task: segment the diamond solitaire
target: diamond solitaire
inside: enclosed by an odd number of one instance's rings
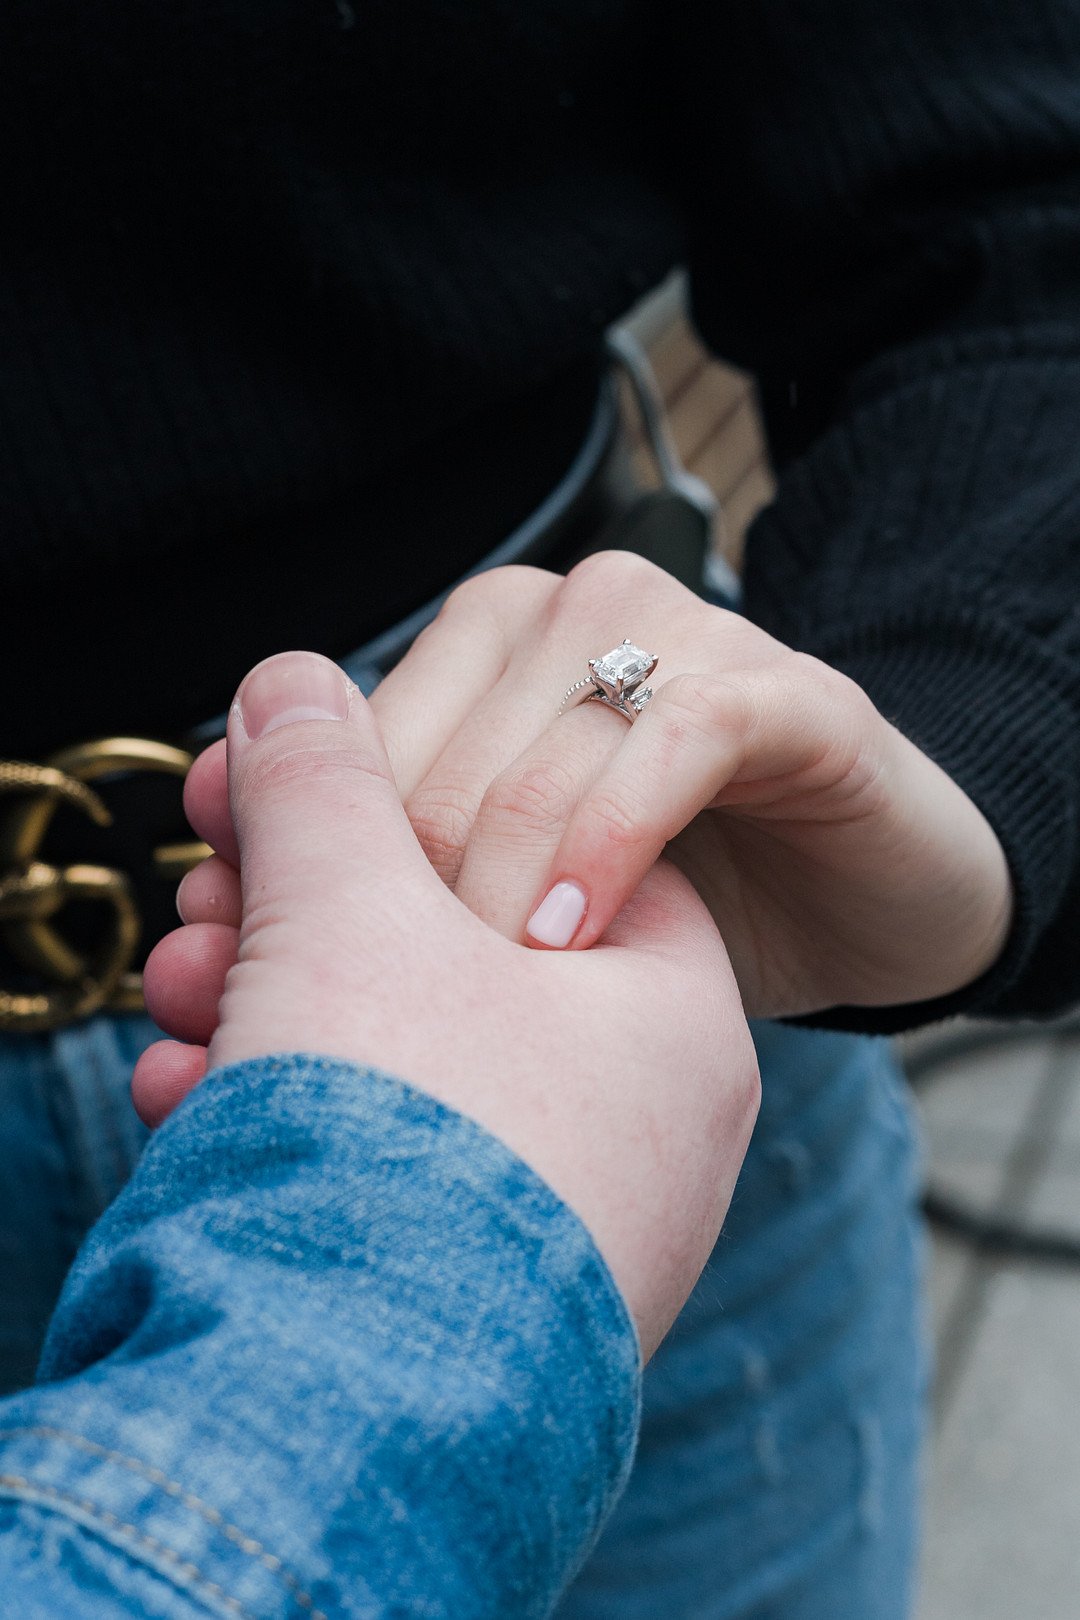
[[[599,684],[611,690],[613,696],[627,695],[656,667],[657,659],[626,639],[622,644],[598,659],[589,661],[589,666]]]
[[[652,690],[642,684],[657,665],[658,655],[651,655],[627,639],[600,658],[589,660],[589,675],[576,683],[567,691],[559,712],[576,703],[594,701],[615,709],[632,722],[652,697]]]

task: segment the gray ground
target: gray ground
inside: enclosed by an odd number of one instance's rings
[[[936,1235],[930,1299],[938,1362],[934,1435],[928,1484],[926,1549],[919,1620],[1080,1620],[1080,1266],[983,1258],[966,1243]],[[957,1058],[915,1087],[924,1123],[931,1180],[984,1211],[1080,1235],[1080,1035],[1037,1033],[1024,1041]]]

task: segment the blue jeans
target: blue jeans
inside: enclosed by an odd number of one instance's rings
[[[923,1238],[917,1211],[917,1158],[910,1103],[888,1042],[761,1024],[754,1027],[764,1083],[761,1114],[723,1233],[696,1291],[645,1374],[643,1427],[632,1479],[590,1562],[559,1613],[566,1620],[903,1620],[911,1611],[916,1552],[919,1467],[927,1375],[920,1311]]]
[[[916,1213],[916,1154],[904,1084],[886,1043],[762,1024],[755,1030],[763,1071],[763,1110],[724,1232],[694,1296],[647,1371],[641,1444],[631,1481],[590,1560],[560,1608],[563,1620],[900,1620],[910,1612],[918,1467],[926,1367],[918,1318],[921,1239]],[[133,1058],[156,1033],[147,1019],[98,1020],[54,1037],[0,1041],[0,1380],[8,1389],[28,1380],[51,1303],[84,1229],[117,1193],[145,1140],[126,1097]]]

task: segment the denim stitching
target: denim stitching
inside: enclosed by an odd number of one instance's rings
[[[0,1430],[0,1439],[22,1435],[61,1440],[76,1448],[129,1469],[162,1489],[208,1522],[243,1552],[258,1561],[273,1574],[278,1575],[299,1606],[308,1611],[311,1620],[328,1620],[327,1614],[315,1607],[313,1599],[279,1557],[271,1553],[256,1539],[248,1535],[230,1522],[215,1508],[194,1495],[156,1468],[92,1441],[74,1432],[47,1425],[22,1425]]]
[[[46,1501],[77,1509],[109,1528],[133,1539],[135,1543],[174,1567],[177,1573],[201,1588],[242,1620],[259,1620],[256,1615],[204,1574],[197,1565],[181,1556],[177,1551],[90,1500],[62,1490],[50,1484],[19,1475],[0,1474],[0,1491],[9,1490],[17,1497],[30,1502],[41,1496]]]

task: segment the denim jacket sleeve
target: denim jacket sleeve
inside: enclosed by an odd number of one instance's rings
[[[232,1620],[335,1620],[339,1617],[538,1617],[547,1615],[588,1550],[625,1479],[637,1428],[640,1362],[636,1336],[622,1300],[585,1228],[536,1175],[483,1129],[394,1078],[322,1058],[288,1056],[237,1065],[209,1076],[154,1137],[133,1180],[91,1234],[68,1280],[49,1333],[37,1386],[0,1403],[0,1584],[23,1619],[147,1615],[177,1620],[210,1614]]]

